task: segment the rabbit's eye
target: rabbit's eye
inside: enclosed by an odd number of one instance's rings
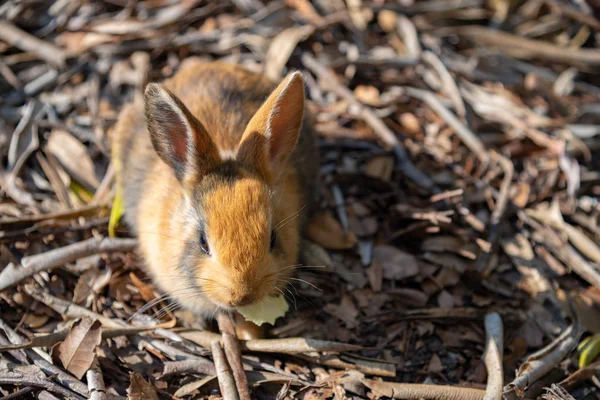
[[[204,232],[202,231],[200,232],[199,241],[200,247],[202,251],[203,252],[207,255],[210,255],[210,248]]]
[[[270,241],[270,248],[272,251],[275,246],[276,242],[276,235],[275,231],[272,231]]]

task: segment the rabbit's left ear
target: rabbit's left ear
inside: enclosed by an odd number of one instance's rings
[[[302,124],[304,109],[304,81],[301,72],[295,72],[288,75],[271,94],[252,118],[246,128],[238,148],[236,160],[262,174],[269,183],[276,179],[284,164],[294,149],[298,140]]]

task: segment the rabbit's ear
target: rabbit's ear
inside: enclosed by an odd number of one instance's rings
[[[271,94],[252,118],[245,130],[237,152],[237,160],[243,164],[254,169],[263,175],[269,183],[276,179],[284,164],[296,146],[302,125],[304,109],[304,81],[301,72],[296,72],[287,76]]]
[[[147,125],[153,147],[162,160],[174,170],[177,178],[182,183],[191,179],[195,181],[201,178],[207,171],[215,166],[220,160],[218,150],[203,125],[191,114],[187,108],[176,96],[163,86],[153,83],[148,85],[145,91],[145,113]]]

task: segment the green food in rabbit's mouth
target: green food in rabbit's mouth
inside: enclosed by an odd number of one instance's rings
[[[290,307],[284,297],[280,295],[276,297],[268,297],[258,302],[251,305],[239,307],[237,309],[240,314],[248,321],[260,326],[264,323],[274,324],[277,318],[284,316]]]

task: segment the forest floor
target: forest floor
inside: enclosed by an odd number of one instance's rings
[[[248,398],[350,399],[389,396],[406,399],[484,399],[554,399],[600,399],[598,362],[600,323],[600,25],[597,1],[505,0],[384,1],[352,0],[219,1],[185,0],[7,1],[0,4],[0,395],[2,399],[53,398],[131,399]],[[291,311],[268,330],[266,341],[235,341],[225,319],[207,331],[191,326],[164,299],[145,273],[133,239],[123,223],[111,238],[107,228],[114,194],[114,169],[111,160],[110,132],[122,107],[149,82],[172,76],[187,57],[239,63],[276,81],[293,69],[304,73],[309,107],[320,139],[322,184],[319,210],[308,226],[302,261],[289,296]]]

